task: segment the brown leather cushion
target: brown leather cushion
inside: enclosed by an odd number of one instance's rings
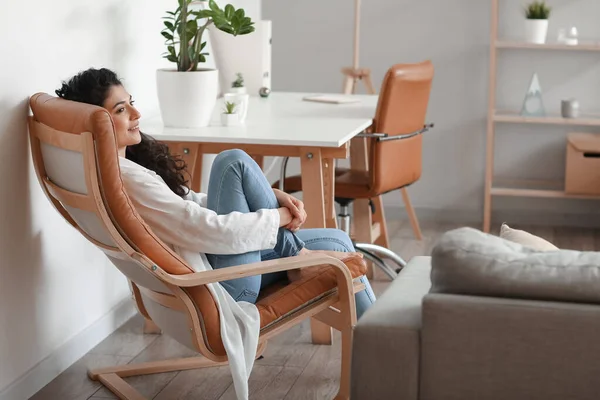
[[[288,274],[291,282],[283,287],[279,284],[274,284],[276,290],[270,290],[270,287],[265,288],[266,295],[260,298],[256,304],[260,314],[261,319],[260,323],[261,329],[283,317],[304,305],[320,297],[335,288],[337,284],[334,267],[325,265],[311,267],[305,268],[299,273],[295,270]],[[342,260],[348,268],[353,278],[357,278],[361,276],[365,275],[367,269],[366,264],[360,255],[349,257]]]
[[[357,171],[344,168],[335,168],[335,183],[334,192],[336,197],[349,198],[355,199],[360,198],[369,198],[374,196],[369,187],[369,180],[370,178],[367,171]],[[284,190],[288,193],[293,193],[302,191],[301,175],[288,176],[284,181]],[[273,184],[273,187],[278,188],[279,186],[279,180]]]

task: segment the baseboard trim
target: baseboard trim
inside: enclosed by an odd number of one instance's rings
[[[98,320],[68,341],[0,392],[0,400],[27,400],[87,353],[132,317],[137,311],[133,301],[128,297],[110,310]]]

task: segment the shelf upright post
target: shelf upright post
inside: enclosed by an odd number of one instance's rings
[[[489,74],[487,127],[486,142],[486,162],[484,192],[484,202],[483,231],[489,234],[491,222],[492,195],[491,193],[494,171],[493,172],[494,160],[494,121],[496,94],[497,51],[496,44],[498,36],[499,4],[499,0],[492,0],[491,15],[490,38]]]

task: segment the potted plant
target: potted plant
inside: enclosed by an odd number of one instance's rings
[[[225,107],[221,116],[221,122],[223,126],[227,126],[238,125],[239,121],[239,117],[236,111],[236,103],[232,102],[225,102],[224,105]]]
[[[550,15],[551,9],[543,0],[541,1],[536,0],[530,3],[525,9],[525,14],[526,18],[525,25],[525,40],[530,43],[543,44],[546,42],[548,27],[548,20]]]
[[[244,81],[243,76],[240,72],[236,74],[236,79],[232,82],[231,86],[230,93],[244,94],[246,93],[246,89],[244,85]]]
[[[236,9],[229,3],[222,9],[212,0],[198,2],[193,0],[178,0],[179,4],[175,11],[168,11],[164,19],[164,29],[160,32],[166,41],[167,51],[163,57],[175,64],[175,68],[157,70],[157,88],[160,111],[165,126],[193,128],[207,126],[210,122],[218,94],[218,69],[202,68],[201,64],[206,62],[204,32],[212,27],[233,36],[245,35],[254,31],[254,24],[242,8]],[[193,9],[195,3],[203,6],[198,11]],[[204,7],[207,2],[208,8]]]

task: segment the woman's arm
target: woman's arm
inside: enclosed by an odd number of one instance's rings
[[[207,195],[203,193],[197,193],[190,189],[188,193],[184,198],[194,202],[202,207],[207,207]],[[280,217],[280,227],[288,225],[293,221],[294,217],[289,208],[283,206],[278,209]],[[278,194],[276,191],[276,197]],[[278,200],[280,203],[282,201]],[[284,194],[283,192],[279,191]]]
[[[288,225],[292,218],[288,210],[283,207],[279,209],[266,209],[248,213],[233,212],[226,215],[218,215],[213,211],[202,206],[194,201],[183,199],[171,191],[166,184],[144,172],[138,171],[132,172],[122,174],[126,189],[138,212],[156,234],[166,243],[197,252],[219,254],[236,254],[272,248],[276,245],[278,227]]]

